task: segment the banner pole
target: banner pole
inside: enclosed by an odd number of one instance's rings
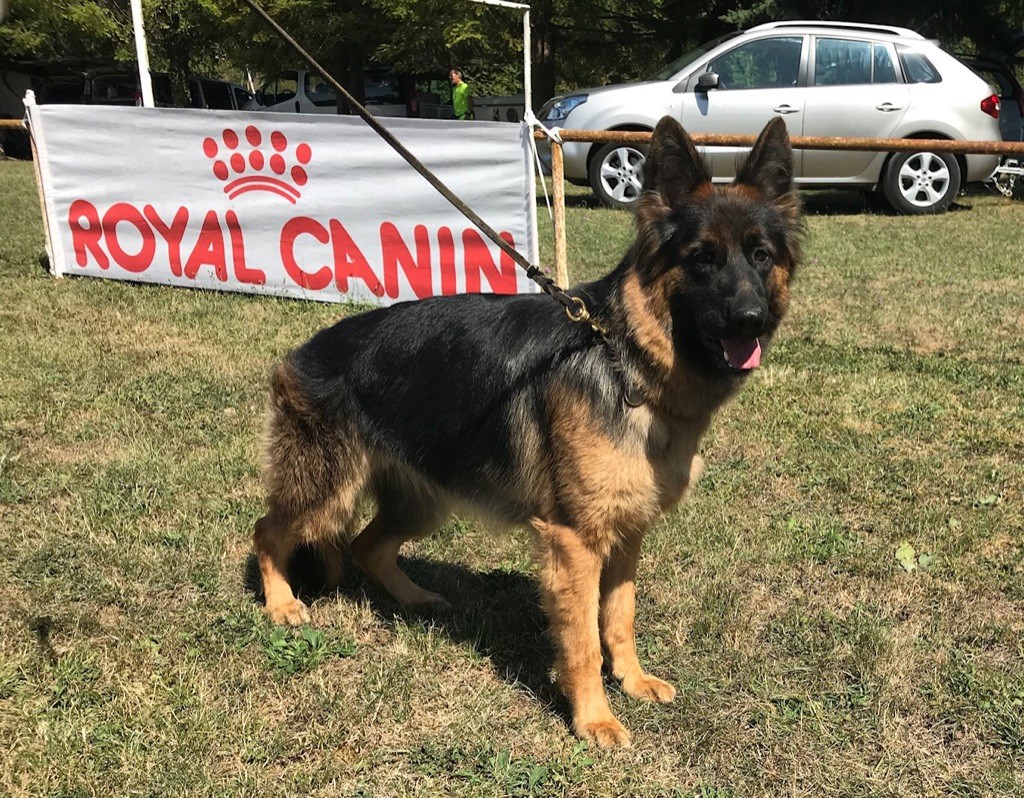
[[[530,12],[529,6],[527,7],[523,15],[524,70],[524,112],[532,112],[532,46]]]
[[[24,99],[26,114],[25,124],[29,132],[29,137],[40,205],[44,231],[44,245],[48,262],[48,271],[57,278],[62,277],[63,273],[57,261],[60,243],[54,239],[44,188],[43,167],[44,156],[37,141],[40,128],[39,124],[33,124],[38,112],[34,91],[28,90]],[[59,261],[64,262],[62,253]]]
[[[131,0],[131,9],[133,20],[134,35],[136,47],[140,86],[143,106],[149,108],[155,107],[148,53],[143,21],[142,0]]]

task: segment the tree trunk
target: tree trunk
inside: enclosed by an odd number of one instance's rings
[[[178,33],[181,29],[181,17],[175,10],[169,17],[169,28],[171,34],[167,50],[168,70],[171,82],[174,106],[187,108],[192,107],[191,94],[189,87],[189,80],[192,74],[192,54],[191,41],[186,37]]]
[[[353,47],[346,53],[340,79],[341,83],[357,102],[365,106],[365,78],[363,60],[358,48]],[[356,109],[339,94],[337,101],[337,109],[339,114],[356,115]]]
[[[551,25],[551,18],[553,14],[553,0],[543,0],[543,2],[534,3],[531,12],[531,18],[533,101],[535,111],[549,99],[555,95],[556,77],[553,42],[553,29]]]

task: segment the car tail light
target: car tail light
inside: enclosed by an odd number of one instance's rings
[[[1000,107],[1000,101],[998,96],[994,94],[981,101],[980,107],[982,111],[995,119],[999,119]]]

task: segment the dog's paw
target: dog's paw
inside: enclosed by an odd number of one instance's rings
[[[631,734],[613,715],[604,719],[583,723],[574,724],[575,733],[583,740],[595,744],[602,749],[621,748],[627,748],[631,746]]]
[[[411,603],[404,605],[406,610],[414,614],[428,616],[436,616],[448,614],[454,609],[452,604],[441,596],[427,591],[422,591],[422,595],[417,597],[417,599]]]
[[[669,703],[673,701],[676,695],[676,688],[668,682],[647,674],[641,673],[637,676],[632,678],[628,677],[622,680],[621,685],[624,692],[635,699],[661,703]]]
[[[704,470],[705,462],[702,456],[698,454],[694,454],[690,464],[688,482],[691,487],[698,482],[702,475]]]
[[[266,607],[264,611],[273,623],[283,625],[299,626],[310,622],[310,614],[307,606],[301,601],[297,599],[280,604]]]

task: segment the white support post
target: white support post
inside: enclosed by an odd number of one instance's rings
[[[527,5],[523,15],[524,68],[524,110],[532,113],[532,47],[530,9]]]
[[[506,0],[471,0],[469,1],[487,5],[523,10],[524,75],[524,111],[532,111],[532,87],[531,54],[530,6],[525,4],[513,2]]]
[[[142,0],[131,0],[131,7],[136,48],[140,83],[143,106],[149,108],[155,107],[147,47],[143,22]]]
[[[512,2],[508,0],[469,0],[471,2],[520,10],[523,12],[523,63],[524,111],[528,118],[532,111],[532,42],[530,12],[530,6],[522,3]],[[530,257],[532,264],[540,264],[539,245],[536,227],[536,218],[533,214],[533,239]],[[528,170],[530,193],[531,197],[535,195],[537,174],[532,164]],[[532,130],[527,127],[525,134],[532,137]]]

